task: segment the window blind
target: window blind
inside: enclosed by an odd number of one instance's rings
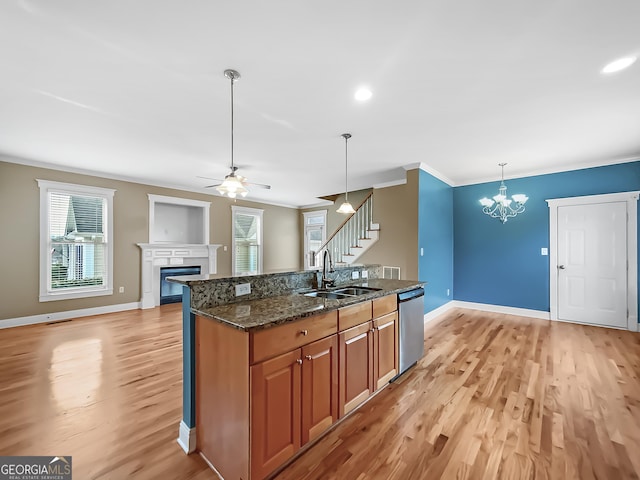
[[[260,226],[260,219],[258,215],[247,214],[243,213],[235,213],[234,218],[235,254],[235,271],[238,273],[247,273],[258,272],[259,268],[259,250],[260,240],[259,236]]]
[[[104,221],[106,206],[106,198],[50,191],[48,195],[49,211],[48,227],[50,276],[49,281],[49,291],[56,291],[86,287],[104,286],[107,282],[107,246]]]

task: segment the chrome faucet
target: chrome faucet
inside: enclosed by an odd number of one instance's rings
[[[327,273],[332,273],[334,272],[332,260],[331,255],[329,251],[325,249],[323,256],[322,278],[321,281],[321,289],[324,289],[330,286],[334,286],[335,280],[330,279],[327,277]],[[327,271],[327,266],[329,267],[328,272]]]

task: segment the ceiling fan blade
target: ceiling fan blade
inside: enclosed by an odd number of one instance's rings
[[[271,186],[269,185],[256,183],[245,181],[243,181],[243,183],[250,186],[255,187],[266,189],[271,189]]]
[[[198,178],[212,180],[220,182],[222,182],[222,180],[215,178],[203,176],[196,176],[196,178]]]
[[[217,187],[221,185],[221,183],[216,184],[208,185],[207,185],[202,188],[210,188]]]

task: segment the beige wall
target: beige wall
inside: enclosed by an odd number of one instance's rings
[[[400,267],[402,279],[418,280],[418,209],[419,181],[418,170],[407,171],[407,180],[406,184],[383,188],[373,189],[373,208],[374,214],[373,221],[380,225],[379,239],[357,262],[363,264],[377,264],[388,266]],[[327,207],[312,208],[301,210],[300,217],[300,251],[303,252],[304,228],[302,213],[310,211],[327,209],[328,227],[329,236],[343,222],[344,216],[335,211],[344,200],[344,195],[341,195],[334,204]],[[355,209],[372,190],[367,189],[349,193],[349,199]]]
[[[373,198],[374,222],[380,224],[379,240],[366,252],[358,259],[358,263],[400,267],[401,278],[414,280],[418,279],[418,197],[419,193],[418,176],[418,170],[407,171],[407,183],[403,185],[374,189]]]
[[[0,161],[0,249],[2,274],[0,278],[0,320],[42,314],[136,302],[140,301],[140,250],[136,244],[148,242],[148,194],[164,195],[211,202],[210,243],[226,245],[228,250],[218,249],[218,273],[231,274],[231,210],[232,200],[219,197],[97,177],[9,163]],[[43,302],[38,301],[39,263],[39,190],[35,179],[40,179],[115,189],[114,206],[114,293],[123,285],[125,293],[84,299]],[[264,270],[301,269],[299,210],[268,205],[242,200],[237,205],[264,209]]]
[[[341,193],[333,204],[325,206],[302,209],[300,210],[299,229],[299,247],[302,256],[304,254],[304,218],[303,213],[309,212],[327,210],[327,238],[337,230],[342,224],[347,216],[336,211],[345,200],[345,195]],[[356,210],[373,189],[358,190],[360,191],[349,192],[349,201]],[[303,264],[303,257],[301,256],[300,262]]]

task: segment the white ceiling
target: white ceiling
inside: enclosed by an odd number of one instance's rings
[[[248,180],[273,185],[272,191],[253,189],[248,198],[293,206],[316,204],[316,197],[344,191],[344,141],[339,134],[349,131],[349,190],[354,190],[403,178],[405,165],[422,163],[457,185],[498,178],[500,162],[507,162],[506,177],[629,161],[640,157],[640,61],[624,72],[604,77],[599,69],[620,56],[640,53],[640,3],[636,0],[544,0],[314,1],[108,0],[4,0],[0,5],[0,153],[10,160],[198,191],[209,182],[196,176],[224,178],[230,162],[230,110],[229,81],[222,72],[231,67],[243,75],[235,87],[235,160]],[[365,83],[374,93],[369,103],[358,103],[352,98],[357,87]]]

